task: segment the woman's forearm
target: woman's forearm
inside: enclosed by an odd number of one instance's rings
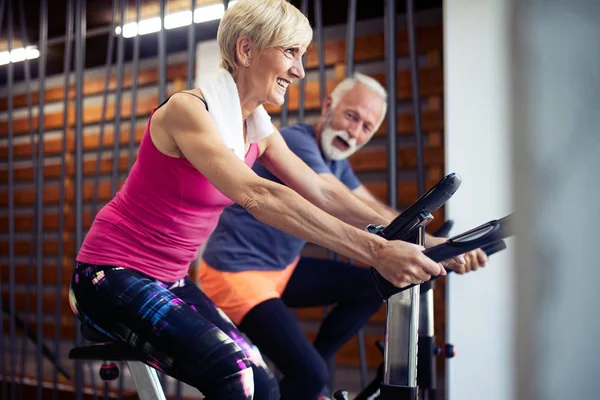
[[[252,194],[249,198],[247,204],[242,204],[252,215],[260,221],[297,237],[370,265],[376,264],[378,251],[385,242],[385,240],[364,230],[353,227],[332,216],[313,205],[288,187],[264,180],[258,187],[252,189]]]

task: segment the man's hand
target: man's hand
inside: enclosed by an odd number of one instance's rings
[[[423,247],[410,243],[397,240],[388,241],[378,249],[376,258],[377,262],[373,265],[381,275],[397,287],[403,287],[413,284],[420,284],[431,279],[432,276],[442,275],[446,275],[445,269],[439,264],[435,262],[423,254]]]
[[[464,274],[468,272],[475,271],[481,267],[485,267],[488,258],[484,251],[480,249],[477,249],[458,256],[441,264],[459,274]],[[426,234],[425,243],[425,247],[430,248],[446,242],[448,238],[436,237]]]

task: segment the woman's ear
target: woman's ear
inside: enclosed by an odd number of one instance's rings
[[[236,55],[238,60],[242,65],[247,66],[250,64],[252,56],[252,41],[246,36],[240,36],[236,42]]]

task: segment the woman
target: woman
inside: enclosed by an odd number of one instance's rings
[[[392,282],[401,285],[420,282],[445,272],[441,266],[423,255],[420,247],[406,243],[386,241],[361,229],[369,223],[389,223],[360,201],[348,199],[331,216],[310,203],[324,202],[328,194],[319,183],[318,176],[289,150],[262,107],[266,103],[282,105],[288,84],[304,77],[301,58],[311,40],[312,32],[307,19],[285,0],[242,0],[226,12],[219,27],[218,38],[222,59],[220,72],[194,90],[175,94],[152,113],[139,149],[137,160],[121,190],[98,214],[77,256],[77,265],[71,284],[71,306],[78,316],[101,332],[134,348],[142,361],[173,377],[199,389],[207,399],[275,399],[279,397],[277,384],[262,361],[227,318],[188,278],[188,267],[215,226],[223,209],[234,202],[242,206],[258,219],[277,228],[373,266]],[[290,188],[260,178],[249,168],[258,158]],[[354,216],[344,223],[345,213]]]

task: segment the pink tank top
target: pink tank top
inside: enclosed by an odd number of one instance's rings
[[[87,235],[77,256],[77,261],[97,265],[113,265],[136,270],[162,281],[171,282],[187,277],[190,264],[197,256],[199,249],[215,228],[222,210],[233,202],[217,190],[187,159],[170,157],[160,152],[153,144],[149,131],[150,119],[138,150],[138,157],[122,187],[115,197],[99,211]],[[251,144],[244,161],[250,168],[258,156],[258,146]]]

